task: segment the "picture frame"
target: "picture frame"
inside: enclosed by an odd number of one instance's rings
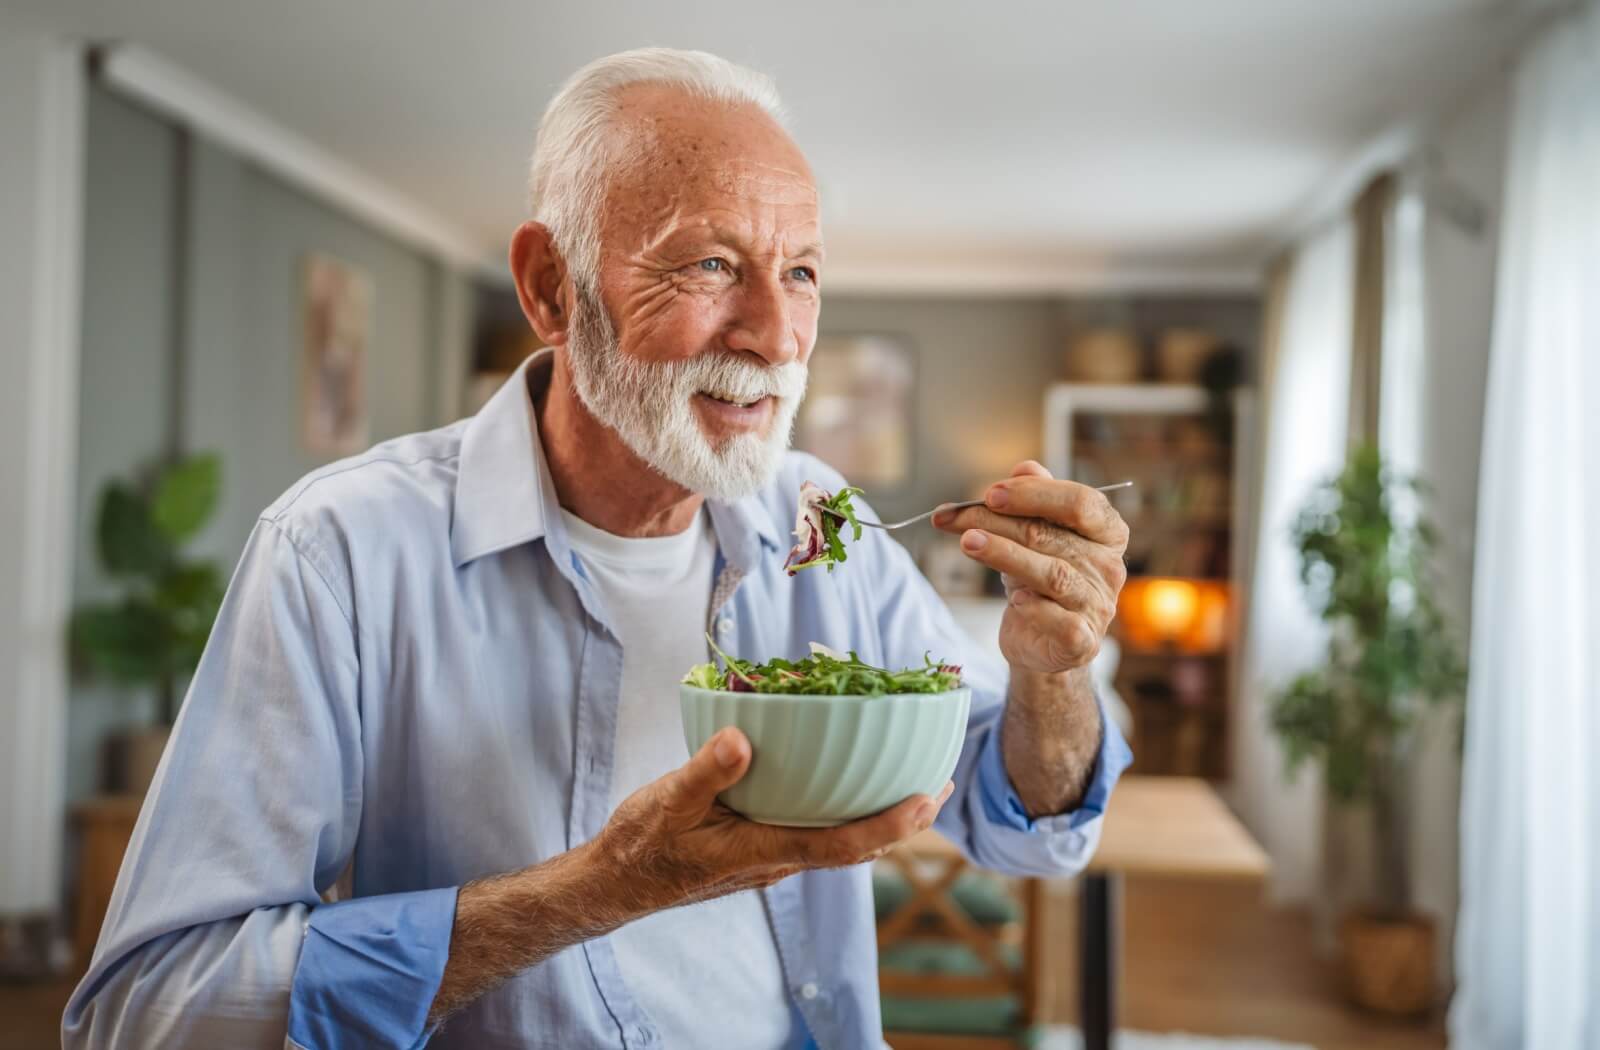
[[[314,457],[331,458],[355,454],[365,449],[371,440],[367,390],[367,357],[372,337],[374,296],[372,278],[362,269],[324,253],[307,254],[302,265],[303,344],[301,354],[301,395],[300,432],[302,447]]]
[[[796,418],[794,447],[815,454],[855,484],[879,494],[908,486],[913,476],[915,437],[915,354],[906,339],[880,334],[820,335],[810,357],[807,395]]]

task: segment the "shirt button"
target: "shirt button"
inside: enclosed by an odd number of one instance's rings
[[[800,996],[806,1000],[813,1000],[819,995],[819,989],[815,983],[807,982],[800,989]]]
[[[718,619],[716,626],[719,635],[725,637],[731,633],[733,629],[734,623],[732,618],[728,616],[724,616]]]

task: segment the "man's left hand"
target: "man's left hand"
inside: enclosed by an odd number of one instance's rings
[[[1016,466],[1011,477],[988,488],[984,506],[936,513],[934,526],[961,537],[961,547],[968,556],[1001,572],[1009,602],[999,635],[1002,653],[1014,669],[1046,673],[1065,672],[1087,665],[1097,652],[1116,609],[1117,599],[1127,575],[1123,557],[1128,542],[1129,528],[1104,494],[1076,482],[1054,479],[1042,465],[1029,460]]]

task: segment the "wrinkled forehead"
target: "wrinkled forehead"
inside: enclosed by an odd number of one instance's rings
[[[605,213],[606,231],[627,237],[678,219],[723,212],[769,232],[809,225],[814,233],[819,225],[819,203],[815,182],[806,159],[789,135],[767,114],[754,105],[731,105],[693,96],[678,89],[643,84],[626,90],[620,98],[617,131],[621,155],[608,180]]]

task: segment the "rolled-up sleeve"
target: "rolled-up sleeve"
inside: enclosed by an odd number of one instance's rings
[[[1131,750],[1099,698],[1101,742],[1087,791],[1076,809],[1048,817],[1029,818],[1006,772],[999,738],[1010,674],[1002,661],[979,645],[956,623],[947,606],[917,569],[905,548],[875,531],[861,540],[875,549],[861,558],[866,593],[875,606],[884,660],[897,665],[920,665],[924,654],[963,665],[963,679],[974,694],[965,743],[953,775],[954,793],[937,818],[936,827],[976,864],[1010,875],[1066,876],[1083,870],[1099,841],[1101,820],[1115,783],[1131,761]]]
[[[1103,703],[1099,703],[1102,739],[1088,788],[1076,809],[1039,818],[1029,816],[1006,771],[997,723],[975,746],[975,789],[968,801],[971,844],[968,851],[985,866],[1018,874],[1054,874],[1080,870],[1087,864],[1098,842],[1100,823],[1116,781],[1132,761],[1131,751]]]
[[[1024,832],[1078,830],[1104,814],[1113,786],[1131,762],[1131,752],[1116,724],[1101,703],[1102,741],[1090,783],[1079,806],[1067,813],[1035,818],[1029,816],[1006,771],[998,733],[989,733],[981,744],[977,773],[983,809],[988,820],[997,825]]]
[[[456,890],[444,889],[357,899],[319,907],[311,914],[291,990],[289,1036],[294,1045],[309,1050],[334,1047],[419,1046],[425,1041],[427,1014],[440,982],[453,926]]]
[[[91,965],[71,998],[63,1019],[63,1047],[370,1047],[413,1047],[426,1040],[425,1021],[448,954],[457,891],[448,887],[326,904],[320,898],[351,862],[363,804],[357,629],[347,576],[312,544],[272,520],[262,520],[246,546],[123,862]]]

